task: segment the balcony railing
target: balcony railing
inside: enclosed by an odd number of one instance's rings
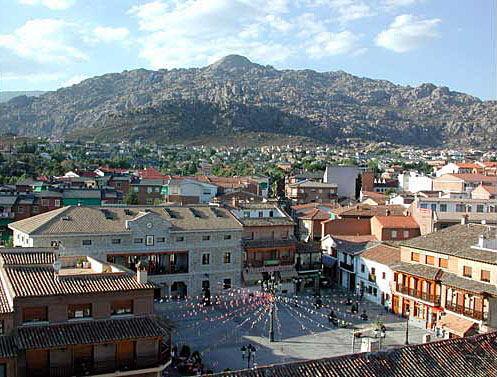
[[[399,292],[407,295],[413,297],[429,302],[436,305],[440,305],[440,296],[438,295],[433,295],[427,292],[420,291],[400,284],[397,284],[396,288],[397,292]]]
[[[487,318],[487,313],[473,309],[465,307],[449,301],[447,301],[444,308],[448,310],[476,320],[486,320]]]
[[[352,264],[348,264],[342,261],[340,263],[340,267],[351,272],[354,272],[354,266]]]
[[[114,361],[116,360],[104,361],[96,361],[91,364],[84,364],[66,367],[62,366],[58,367],[34,368],[27,368],[27,376],[40,377],[65,377],[94,375],[112,373],[119,371],[128,371],[145,369],[158,367],[167,363],[170,359],[169,352],[165,352],[158,357],[153,357],[149,358],[145,357],[141,357],[128,360]]]

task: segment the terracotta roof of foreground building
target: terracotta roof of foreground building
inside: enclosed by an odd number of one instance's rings
[[[382,352],[370,353],[359,353],[323,359],[301,361],[261,367],[245,370],[218,373],[210,376],[239,377],[398,377],[426,377],[430,376],[445,377],[497,377],[497,332],[488,334],[432,342],[424,344],[413,345]]]
[[[68,346],[69,345],[95,344],[111,342],[121,340],[125,340],[141,338],[151,338],[164,337],[169,335],[171,331],[171,327],[164,322],[151,316],[146,316],[142,317],[124,318],[117,319],[85,321],[43,326],[23,327],[19,327],[16,331],[14,338],[15,343],[18,349],[22,350],[29,349],[43,349]]]

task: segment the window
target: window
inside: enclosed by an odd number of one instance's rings
[[[176,242],[183,242],[184,241],[184,237],[182,236],[178,237],[176,237]]]
[[[447,204],[440,204],[440,212],[447,212]]]
[[[39,210],[38,206],[33,206],[32,209],[33,214],[34,213],[38,213],[39,211]]]
[[[261,218],[263,217],[263,212],[261,211],[258,212],[258,217]]]
[[[428,256],[427,254],[426,259],[426,264],[431,265],[435,265],[435,260],[434,256]]]
[[[203,280],[202,283],[202,290],[210,289],[210,284],[209,280]]]
[[[477,205],[477,212],[481,212],[480,213],[484,212],[484,206],[480,204],[481,205]]]
[[[223,238],[225,240],[231,240],[231,235],[224,235]]]
[[[456,212],[465,212],[465,208],[464,204],[457,204],[456,207]]]
[[[17,212],[19,213],[23,213],[24,212],[24,208],[21,206],[19,207],[18,208]]]
[[[160,188],[159,187],[155,187],[154,190],[157,194],[158,193],[160,192]]]
[[[165,237],[158,237],[157,239],[157,243],[164,243],[165,241]]]
[[[4,320],[0,320],[0,335],[3,335],[4,333]],[[1,377],[1,373],[0,376]]]
[[[204,190],[203,193],[203,195],[210,195],[211,193],[211,191],[209,190]]]
[[[209,265],[210,263],[210,254],[206,253],[204,254],[202,254],[202,265]]]
[[[403,238],[409,238],[409,232],[408,230],[404,230],[403,233]]]
[[[481,279],[479,280],[486,282],[490,282],[490,271],[486,270],[481,270]]]
[[[420,203],[420,208],[427,209],[428,207],[428,205],[424,203],[422,203],[421,205]]]
[[[42,206],[49,206],[49,200],[47,199],[42,199]]]
[[[274,217],[274,212],[275,211],[271,210],[269,212],[269,217]]]
[[[439,267],[444,268],[448,268],[448,259],[444,259],[440,258],[439,261]]]
[[[139,187],[133,187],[133,191],[136,193],[140,192],[139,191]]]
[[[224,252],[223,255],[223,262],[224,264],[228,264],[231,263],[231,253],[229,252]]]
[[[23,323],[28,323],[37,322],[48,321],[47,308],[48,307],[29,307],[23,309]]]
[[[365,265],[363,264],[361,264],[361,272],[364,273],[365,271]]]
[[[411,261],[419,262],[420,260],[420,254],[418,253],[412,252],[411,255]]]
[[[59,207],[61,206],[61,202],[60,199],[55,199],[55,207]]]
[[[397,231],[396,230],[392,230],[392,238],[397,238]]]
[[[71,304],[69,305],[68,306],[68,319],[90,318],[92,317],[92,308],[91,304]]]
[[[153,203],[153,198],[147,198],[146,200],[146,204],[148,205],[152,205]]]
[[[146,238],[146,245],[149,246],[153,246],[154,244],[154,236],[152,235],[147,235]]]
[[[133,243],[136,244],[142,244],[143,242],[143,238],[134,238]]]
[[[4,363],[0,363],[0,377],[6,377],[7,375],[6,368],[6,364]]]
[[[437,207],[436,203],[432,204],[431,205],[431,209],[432,211],[436,211],[436,207]]]
[[[149,193],[149,194],[153,192],[153,188],[151,187],[147,187],[147,193]]]
[[[115,301],[111,303],[111,315],[115,315],[132,314],[133,312],[133,301],[131,300],[121,300],[119,301]]]
[[[375,296],[376,297],[378,293],[377,290],[378,289],[373,287],[373,296]]]
[[[245,218],[249,218],[250,216],[250,212],[249,211],[245,211],[243,214]]]
[[[371,273],[372,275],[376,275],[376,273],[374,272],[376,272],[375,268],[371,268]]]
[[[472,278],[472,268],[468,266],[463,266],[463,276]]]
[[[121,244],[121,239],[112,239],[111,243],[115,245],[117,244]]]
[[[385,280],[386,278],[386,272],[382,272],[382,279]]]
[[[208,235],[203,235],[202,238],[203,241],[207,241],[210,240],[210,236]]]
[[[223,284],[223,289],[230,289],[231,287],[231,279],[224,279]]]
[[[116,182],[116,189],[121,189],[122,187],[122,182]]]
[[[82,245],[84,246],[88,246],[92,245],[92,240],[91,240],[85,239],[87,240],[82,240]]]

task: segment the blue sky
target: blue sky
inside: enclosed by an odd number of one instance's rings
[[[260,64],[270,64],[278,68],[302,69],[307,68],[322,71],[342,70],[360,76],[388,80],[398,84],[416,86],[424,82],[431,82],[486,99],[496,99],[496,80],[495,1],[491,0],[154,0],[0,0],[0,90],[51,90],[76,83],[87,77],[143,67],[151,69],[205,66],[228,54],[241,54]]]

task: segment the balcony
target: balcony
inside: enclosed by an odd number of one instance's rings
[[[376,283],[376,275],[370,273],[368,277],[368,280],[371,282]]]
[[[156,357],[149,358],[143,357],[126,360],[117,361],[113,360],[105,361],[95,361],[91,364],[83,364],[65,367],[63,366],[57,367],[35,368],[27,368],[27,376],[40,377],[74,377],[105,374],[113,373],[117,371],[138,371],[143,369],[156,368],[164,365],[169,362],[170,358],[169,353]]]
[[[354,265],[352,264],[347,264],[346,262],[340,261],[340,268],[344,269],[351,272],[355,272],[354,269]]]
[[[399,292],[407,295],[413,297],[420,299],[424,301],[429,302],[437,306],[441,305],[440,304],[440,296],[438,295],[434,295],[430,294],[427,292],[420,291],[413,288],[410,288],[400,284],[397,284],[396,288],[397,292]]]
[[[444,308],[449,311],[460,314],[464,316],[469,317],[476,320],[486,320],[487,318],[487,313],[480,311],[474,310],[476,309],[467,308],[461,305],[456,305],[458,304],[448,301],[447,301]]]
[[[250,272],[267,272],[282,271],[286,271],[294,269],[295,265],[293,261],[289,260],[267,260],[263,261],[257,260],[249,260],[245,262],[244,267]]]
[[[13,212],[0,212],[0,218],[3,219],[13,219],[15,215]]]

